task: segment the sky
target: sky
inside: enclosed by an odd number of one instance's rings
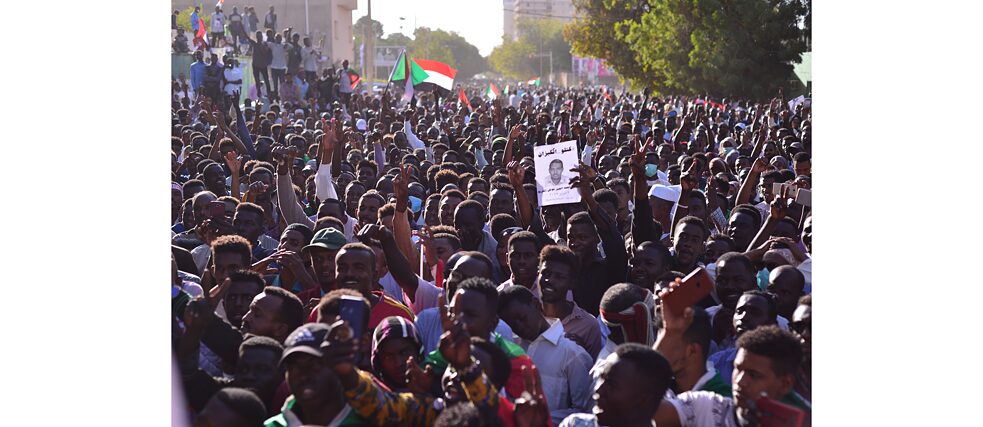
[[[382,23],[385,35],[400,32],[412,38],[415,17],[417,27],[439,28],[449,32],[456,32],[476,47],[483,56],[489,55],[494,47],[501,43],[503,32],[503,2],[499,0],[372,0],[372,18]],[[367,0],[358,0],[358,8],[353,13],[353,23],[367,14]],[[406,18],[401,22],[400,17]]]

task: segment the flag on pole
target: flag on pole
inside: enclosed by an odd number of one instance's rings
[[[538,77],[535,78],[530,80],[526,82],[528,86],[529,85],[534,85],[537,87],[541,86],[540,85],[540,78]]]
[[[486,92],[486,96],[490,99],[495,99],[500,96],[501,92],[500,91],[493,83],[489,83],[489,86]]]
[[[390,83],[396,81],[405,81],[404,87],[405,91],[402,99],[407,103],[413,98],[414,86],[421,84],[429,77],[427,72],[420,67],[415,60],[411,59],[408,62],[404,50],[400,55],[390,75]]]
[[[208,49],[207,31],[203,20],[199,15],[198,20],[198,30],[195,36],[196,39],[200,39],[204,45],[203,49]]]
[[[217,0],[216,7],[220,7],[224,5],[224,0]]]
[[[459,89],[459,100],[464,106],[468,106],[467,107],[470,112],[472,109],[469,101],[464,92],[463,87]]]
[[[510,85],[506,85],[506,86],[503,92],[506,96],[507,95],[512,92],[510,90]]]
[[[443,97],[449,95],[453,89],[454,81],[457,70],[444,63],[436,61],[420,59],[413,59],[413,62],[421,68],[427,76],[421,84],[417,84],[417,89],[438,92]]]

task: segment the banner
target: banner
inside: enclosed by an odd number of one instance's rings
[[[570,170],[578,165],[577,141],[573,140],[550,145],[534,147],[534,156],[537,193],[539,206],[545,206],[569,203],[578,203],[582,200],[578,189],[570,188],[570,180],[577,175]]]

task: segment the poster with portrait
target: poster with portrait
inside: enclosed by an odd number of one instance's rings
[[[534,147],[534,156],[537,194],[539,206],[546,206],[569,203],[578,203],[582,200],[579,191],[570,187],[570,181],[577,173],[569,171],[579,164],[576,140],[571,140],[550,145]]]

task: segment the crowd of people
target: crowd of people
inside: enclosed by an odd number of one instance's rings
[[[192,87],[175,81],[172,102],[172,342],[187,418],[200,426],[402,425],[425,426],[751,426],[798,419],[811,423],[811,105],[778,97],[763,101],[621,93],[605,87],[521,87],[490,100],[478,86],[463,86],[468,102],[447,94],[419,93],[407,104],[387,91],[380,96],[324,91],[311,96],[240,102],[240,89],[216,84],[214,55],[200,78],[191,70]],[[580,162],[556,173],[580,194],[581,202],[540,206],[536,181],[534,147],[576,140]],[[680,311],[664,309],[662,301],[684,286],[686,276],[703,270],[713,279],[713,292]]]
[[[340,64],[330,64],[330,58],[322,54],[323,38],[315,45],[311,36],[303,36],[289,27],[277,32],[276,16],[273,5],[263,21],[263,28],[258,28],[259,22],[253,6],[247,6],[244,14],[239,14],[237,6],[227,17],[217,5],[210,21],[210,31],[200,32],[210,34],[208,40],[196,36],[190,46],[188,37],[177,23],[178,10],[172,16],[172,27],[177,32],[173,42],[173,52],[193,54],[193,60],[187,80],[182,75],[178,82],[189,87],[184,88],[190,98],[203,89],[207,96],[224,105],[225,96],[242,91],[244,66],[247,60],[251,70],[254,84],[245,91],[253,99],[264,99],[270,102],[288,102],[292,104],[306,104],[312,99],[323,99],[327,104],[337,100],[347,103],[359,78],[345,60]],[[199,17],[200,7],[196,7],[191,16],[192,36],[199,33],[199,25],[206,25]]]

